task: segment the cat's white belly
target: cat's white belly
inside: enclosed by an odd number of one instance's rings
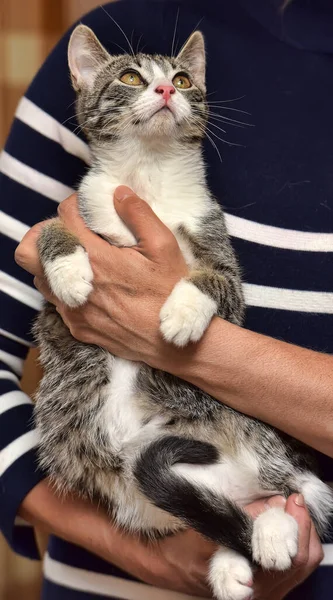
[[[161,434],[162,428],[169,418],[158,415],[145,424],[147,417],[138,399],[135,386],[140,364],[123,359],[110,357],[110,382],[105,391],[106,400],[101,418],[103,429],[107,429],[111,450],[129,461],[131,456],[136,454],[138,449]]]
[[[161,435],[167,418],[157,416],[145,424],[145,415],[136,396],[135,387],[136,379],[140,365],[123,359],[110,359],[110,382],[105,391],[106,395],[106,401],[101,418],[101,422],[109,437],[110,451],[120,458],[123,466],[120,473],[107,479],[101,474],[99,486],[112,500],[117,509],[115,516],[117,523],[135,531],[155,529],[166,533],[180,528],[180,522],[171,515],[153,506],[137,488],[132,472],[136,458],[147,444]]]
[[[139,408],[134,399],[134,387],[139,368],[137,363],[118,358],[110,359],[110,382],[105,391],[106,400],[102,417],[103,429],[107,429],[111,449],[115,454],[119,454],[123,452],[127,444],[136,437],[142,426],[142,417]]]
[[[263,490],[259,483],[259,464],[255,455],[243,449],[236,456],[221,458],[220,462],[210,465],[204,465],[178,464],[173,467],[174,471],[192,483],[196,484],[200,487],[214,492],[218,496],[225,496],[234,501],[240,506],[244,506],[260,498],[268,497],[278,493],[278,490]]]

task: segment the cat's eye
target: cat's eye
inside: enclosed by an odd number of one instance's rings
[[[132,86],[139,86],[143,84],[143,80],[142,79],[138,73],[134,71],[128,71],[121,76],[120,79],[121,82]]]
[[[181,89],[188,89],[193,86],[192,85],[188,77],[184,74],[179,74],[175,76],[173,80],[173,84],[176,88]]]

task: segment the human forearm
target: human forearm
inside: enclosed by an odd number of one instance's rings
[[[163,566],[163,562],[157,548],[150,548],[144,545],[137,536],[125,534],[113,524],[108,516],[96,506],[85,500],[69,495],[58,496],[47,480],[43,480],[31,490],[22,503],[19,510],[19,516],[40,530],[57,536],[71,543],[78,545],[95,554],[104,560],[113,564],[148,583],[157,585],[157,581]]]
[[[48,533],[56,535],[67,541],[77,544],[97,554],[106,560],[110,559],[118,546],[118,554],[121,554],[121,534],[116,528],[112,526],[104,513],[86,501],[68,495],[60,498],[54,491],[46,479],[31,490],[22,503],[19,510],[19,515],[32,525]]]
[[[327,454],[333,457],[333,357],[308,350],[248,331],[216,318],[195,350],[190,347],[182,352],[170,353],[170,360],[163,368],[203,389],[220,401],[240,411],[265,421]]]
[[[20,506],[19,515],[36,527],[84,548],[148,584],[189,594],[204,596],[210,596],[206,583],[206,568],[207,558],[212,552],[212,544],[204,540],[194,532],[182,533],[174,538],[168,538],[164,541],[145,543],[138,536],[127,534],[111,522],[107,515],[89,502],[69,495],[59,497],[48,482],[44,480],[32,489]],[[193,544],[193,540],[201,543]]]

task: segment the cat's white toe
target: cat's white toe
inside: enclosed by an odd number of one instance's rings
[[[245,558],[233,551],[227,549],[221,548],[214,555],[210,563],[209,576],[210,584],[215,596],[219,600],[250,600],[253,595],[252,584],[253,586],[253,576],[250,564]]]
[[[61,255],[56,258],[45,265],[45,272],[52,291],[64,304],[72,308],[83,305],[86,301],[92,289],[93,272],[90,265],[88,256],[83,247],[79,246],[74,253],[67,255]]]
[[[265,569],[282,571],[287,570],[291,567],[292,559],[296,556],[298,548],[298,525],[295,519],[281,508],[274,507],[259,515],[254,522],[252,541],[253,559]]]
[[[176,285],[160,311],[160,330],[165,340],[181,347],[189,343],[199,341],[209,324],[214,314],[216,314],[217,308],[216,302],[207,295],[202,292],[192,283],[185,280],[181,280]]]

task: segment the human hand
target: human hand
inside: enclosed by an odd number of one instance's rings
[[[98,345],[105,348],[113,354],[132,360],[141,360],[159,368],[171,350],[159,333],[159,311],[175,285],[188,271],[176,239],[170,231],[157,217],[147,203],[140,199],[127,188],[121,187],[115,195],[114,204],[119,215],[134,234],[139,243],[133,248],[119,248],[112,246],[88,229],[79,215],[75,196],[70,197],[59,206],[59,215],[65,226],[77,236],[87,250],[94,274],[93,289],[85,305],[76,309],[70,309],[64,305],[50,292],[39,261],[36,243],[44,223],[37,224],[28,232],[16,250],[15,257],[18,264],[35,276],[35,284],[45,298],[56,305],[58,311],[74,337],[81,341]],[[126,197],[121,201],[122,193]]]
[[[217,546],[190,529],[155,542],[145,543],[135,536],[126,534],[112,524],[107,515],[89,502],[69,495],[60,498],[45,479],[29,493],[20,507],[19,514],[30,523],[73,543],[85,548],[144,582],[155,586],[205,598],[211,596],[207,583],[209,561]],[[296,495],[292,495],[286,502],[285,510],[295,518],[299,525],[299,551],[293,562],[293,566],[288,572],[280,573],[257,571],[254,578],[254,593],[253,600],[281,600],[293,589],[310,575],[322,560],[323,555],[321,546],[306,508],[295,504]],[[281,506],[283,499],[277,497],[267,500],[260,500],[246,507],[247,512],[254,518],[269,506]]]
[[[286,512],[296,519],[299,528],[298,535],[298,551],[296,557],[292,560],[293,564],[291,569],[285,572],[264,571],[260,569],[256,572],[254,579],[254,593],[253,600],[282,600],[296,587],[306,580],[310,575],[319,565],[323,558],[323,550],[318,536],[307,509],[304,503],[304,498],[300,495],[293,494],[286,501],[284,497],[276,496],[271,498],[266,501],[262,500],[253,503],[246,507],[246,511],[254,518],[269,507],[284,507]]]
[[[254,591],[253,600],[281,600],[308,577],[319,565],[323,557],[322,547],[306,507],[295,503],[303,500],[298,495],[292,495],[286,500],[282,497],[278,496],[265,500],[259,500],[245,507],[246,512],[255,518],[269,507],[284,507],[287,512],[296,519],[299,527],[298,553],[294,559],[292,568],[285,572],[270,572],[259,569],[254,573]],[[189,594],[206,597],[211,595],[207,586],[207,575],[211,556],[218,547],[192,530],[189,530],[158,542],[158,566],[157,585]],[[156,546],[153,553],[156,560]]]

